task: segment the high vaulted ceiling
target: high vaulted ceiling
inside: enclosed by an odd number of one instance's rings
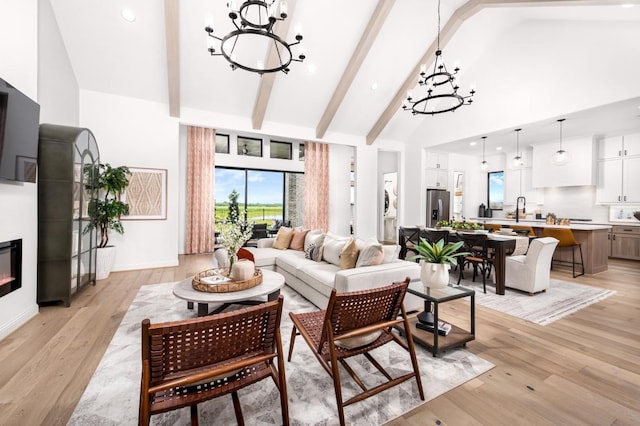
[[[420,64],[433,62],[437,36],[437,0],[289,0],[289,18],[277,26],[289,25],[285,39],[291,42],[301,27],[306,57],[305,63],[292,63],[290,74],[278,73],[259,75],[241,70],[232,71],[225,59],[208,55],[205,25],[211,24],[219,37],[233,29],[224,0],[50,0],[80,88],[169,104],[168,112],[183,122],[309,140],[380,144],[417,143],[428,146],[458,141],[457,149],[469,151],[467,140],[489,133],[488,147],[505,142],[515,126],[524,126],[523,136],[541,139],[556,134],[551,125],[559,116],[568,116],[566,136],[617,131],[640,126],[640,0],[609,1],[441,0],[441,44],[444,60],[449,66],[459,62],[463,92],[475,83],[477,93],[472,106],[464,106],[453,113],[430,116],[414,116],[400,108],[407,89],[414,89]],[[123,7],[134,10],[137,19],[130,24],[120,17]],[[266,60],[266,52],[258,53],[256,60]],[[616,121],[608,110],[615,107]],[[588,120],[581,110],[591,110]],[[636,7],[621,7],[622,2]]]

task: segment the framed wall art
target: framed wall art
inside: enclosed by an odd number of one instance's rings
[[[129,185],[123,195],[123,201],[129,205],[129,214],[122,217],[122,220],[167,220],[167,169],[160,169],[129,167],[130,174],[129,179]]]

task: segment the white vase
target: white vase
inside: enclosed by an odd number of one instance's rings
[[[96,280],[102,280],[108,278],[109,275],[113,267],[115,259],[115,246],[109,246],[101,248],[97,248],[96,253]]]
[[[442,288],[448,286],[449,282],[449,273],[450,265],[442,263],[429,263],[422,260],[420,261],[421,269],[421,275],[420,273],[421,280],[425,288]]]
[[[254,262],[246,259],[241,259],[235,261],[232,266],[231,277],[233,281],[245,281],[253,277],[255,271],[255,267]]]

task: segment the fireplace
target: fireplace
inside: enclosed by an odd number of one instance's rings
[[[4,296],[9,293],[22,287],[22,276],[21,272],[22,262],[22,239],[3,242],[0,242],[0,297]]]

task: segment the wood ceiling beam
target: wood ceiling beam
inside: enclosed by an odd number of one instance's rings
[[[164,0],[165,24],[166,49],[167,63],[168,91],[169,105],[169,113],[171,117],[180,117],[180,91],[179,46],[179,13],[178,0]]]
[[[261,129],[269,102],[273,86],[276,76],[280,72],[270,72],[262,75],[257,96],[252,115],[252,125],[253,129],[257,130]],[[288,33],[292,19],[291,18],[294,14],[296,0],[288,0],[288,18],[277,23],[274,33],[282,39],[286,41],[286,37]],[[265,63],[267,68],[273,68],[279,65],[279,60],[276,49],[270,44]]]
[[[455,11],[440,31],[440,48],[444,47],[464,22],[485,8],[492,7],[538,6],[576,6],[602,4],[607,4],[602,0],[548,0],[544,1],[526,0],[470,0]],[[373,144],[383,130],[393,117],[400,109],[408,91],[416,86],[421,64],[433,62],[437,48],[437,38],[431,44],[420,60],[415,66],[367,135],[365,142],[369,145]]]
[[[355,49],[354,53],[345,70],[316,128],[316,138],[323,138],[330,124],[334,118],[350,87],[362,65],[372,45],[376,39],[396,0],[379,0],[377,5]]]

